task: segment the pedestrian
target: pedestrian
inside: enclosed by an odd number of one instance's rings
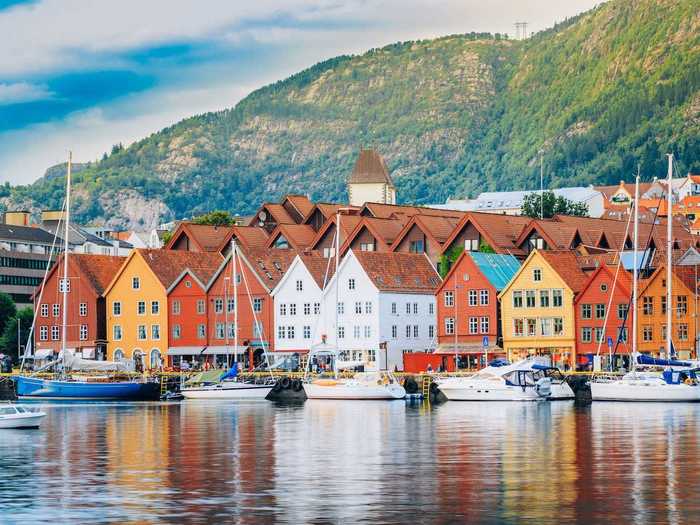
[[[430,374],[433,373],[433,369],[431,363],[428,363],[426,371]]]

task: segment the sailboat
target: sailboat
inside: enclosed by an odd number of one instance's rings
[[[240,380],[238,373],[238,289],[237,272],[237,262],[238,256],[235,238],[231,244],[232,268],[231,280],[233,284],[234,308],[234,363],[230,370],[213,383],[205,384],[195,378],[188,381],[181,389],[181,394],[187,399],[265,399],[275,385],[275,379],[271,371],[268,379],[259,381],[251,380]],[[256,312],[251,308],[256,326],[260,326]],[[269,366],[269,360],[264,347],[265,361]],[[226,332],[228,337],[228,322],[225,322]],[[225,312],[228,313],[228,304],[226,300]],[[244,281],[247,287],[247,281]]]
[[[336,216],[335,249],[335,314],[336,318],[335,327],[335,346],[331,347],[323,342],[321,350],[310,351],[307,367],[307,373],[314,353],[331,353],[334,377],[330,378],[321,378],[303,382],[303,388],[308,399],[363,400],[387,400],[402,399],[406,397],[406,391],[395,376],[389,371],[363,372],[357,373],[351,378],[338,378],[338,371],[339,367],[338,330],[339,276],[340,232],[341,214],[339,209]]]
[[[38,371],[60,366],[61,371],[58,379],[49,379],[28,375],[15,376],[17,394],[20,398],[115,400],[154,400],[159,398],[159,383],[140,378],[131,380],[115,380],[114,376],[104,375],[104,371],[126,372],[123,363],[85,359],[74,355],[66,348],[68,315],[68,286],[64,284],[61,291],[63,304],[61,350],[58,360],[53,362]],[[63,275],[62,283],[68,283],[70,203],[72,157],[70,153],[67,165],[64,234]],[[103,375],[96,377],[69,375],[70,371],[102,371]],[[34,324],[29,336],[31,341]]]
[[[633,294],[632,303],[634,307],[631,370],[619,380],[596,379],[590,382],[592,401],[643,401],[666,402],[683,402],[700,401],[700,387],[693,368],[676,368],[671,360],[658,361],[654,364],[665,366],[662,373],[638,369],[637,336],[638,264],[638,223],[639,175],[636,176],[635,195],[633,274]],[[668,216],[667,221],[667,273],[666,277],[667,289],[667,308],[666,353],[668,358],[673,355],[672,332],[672,252],[673,245],[672,234],[672,186],[673,156],[669,155],[667,191]]]

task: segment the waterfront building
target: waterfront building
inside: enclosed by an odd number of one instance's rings
[[[386,164],[378,152],[372,149],[362,149],[359,154],[347,184],[349,204],[355,206],[361,206],[365,203],[370,202],[389,204],[395,204],[397,200],[396,193],[396,188],[389,174]]]
[[[146,367],[157,365],[161,357],[166,356],[169,339],[168,308],[168,290],[174,281],[188,268],[192,271],[206,273],[211,268],[218,268],[222,259],[218,253],[195,253],[183,251],[155,249],[140,249],[132,251],[104,291],[107,313],[107,356],[111,360],[134,359],[138,356]]]
[[[348,250],[386,252],[390,251],[392,244],[405,225],[408,219],[403,215],[398,218],[386,218],[364,217],[359,221],[354,229],[348,236],[340,247],[340,254],[342,258]],[[341,228],[343,219],[341,217]]]
[[[576,362],[576,340],[574,302],[576,295],[583,289],[588,277],[579,267],[575,252],[536,250],[532,251],[513,278],[501,292],[499,298],[501,302],[503,346],[509,360],[517,360],[533,355],[541,355],[549,357],[553,365],[563,368],[573,368]]]
[[[413,216],[399,233],[393,243],[391,250],[395,252],[414,253],[425,253],[434,265],[439,268],[439,264],[444,244],[455,229],[460,220],[456,217],[433,216],[421,214]]]
[[[452,356],[459,355],[461,359],[460,367],[472,368],[483,364],[482,356],[488,350],[489,358],[503,356],[503,345],[500,319],[501,315],[501,307],[498,295],[516,274],[520,266],[519,260],[511,255],[492,254],[475,252],[463,252],[455,262],[436,292],[438,353]]]
[[[333,257],[335,253],[335,239],[337,215],[333,215],[328,218],[318,231],[309,249],[318,252],[324,257]],[[354,230],[358,224],[364,218],[355,214],[347,214],[343,211],[340,221],[340,235],[339,244],[342,246],[347,238]]]
[[[440,284],[439,276],[427,257],[423,254],[375,252],[356,250],[349,250],[339,265],[338,274],[334,276],[323,291],[322,310],[327,312],[328,320],[325,331],[318,334],[315,343],[320,344],[324,342],[332,348],[337,348],[343,360],[364,362],[369,369],[403,369],[403,352],[433,350],[436,345],[436,330],[435,291]]]
[[[335,269],[334,258],[325,258],[316,253],[307,253],[296,256],[284,275],[271,292],[274,303],[274,348],[276,353],[307,353],[316,341],[326,334],[325,330],[330,316],[335,314],[331,311],[321,309],[324,286],[331,279]]]
[[[638,347],[640,352],[663,358],[667,357],[666,344],[667,314],[666,269],[665,265],[659,265],[654,272],[640,287],[637,309],[638,313]],[[672,299],[672,343],[678,357],[682,359],[697,359],[696,337],[698,333],[697,318],[697,272],[695,266],[673,266]]]
[[[340,209],[346,215],[354,215],[359,214],[360,207],[354,207],[347,205],[335,203],[316,203],[305,218],[302,224],[309,224],[317,233],[326,224],[328,220],[333,220]]]
[[[271,233],[267,242],[266,247],[280,249],[293,249],[299,251],[303,251],[309,248],[317,234],[310,225],[298,224],[291,225],[285,224],[280,224]]]
[[[610,264],[602,263],[590,276],[575,300],[577,358],[582,363],[584,356],[588,363],[593,363],[593,357],[599,352],[603,368],[608,369],[611,355],[613,359],[613,368],[617,369],[624,364],[623,360],[631,351],[631,340],[630,335],[632,331],[634,309],[630,310],[632,287],[632,276],[622,265],[618,268],[616,259]]]
[[[90,229],[71,222],[69,225],[69,230],[68,239],[71,252],[78,253],[123,256],[128,255],[134,247],[126,241],[115,238],[103,238],[90,231]],[[61,238],[65,235],[64,230],[64,221],[65,215],[63,211],[43,211],[41,217],[41,227],[48,232]],[[98,232],[104,232],[103,228]]]
[[[277,203],[263,203],[256,213],[248,222],[248,226],[254,226],[265,230],[269,234],[278,226],[282,224],[298,224],[297,220],[295,220],[295,216],[288,211],[283,204]]]
[[[67,319],[66,348],[87,358],[94,359],[104,359],[107,345],[106,324],[106,312],[104,292],[112,278],[127,258],[118,256],[83,254],[71,254],[68,259],[68,280],[64,285],[63,276],[63,255],[50,270],[42,289],[38,287],[35,297],[37,313],[34,331],[35,350],[34,354],[37,359],[44,359],[58,353],[62,347],[63,288],[67,289]]]
[[[165,247],[166,250],[173,250],[195,252],[219,252],[224,245],[229,241],[233,233],[232,227],[226,226],[201,225],[190,222],[180,222]]]

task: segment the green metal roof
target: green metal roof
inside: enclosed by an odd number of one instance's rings
[[[466,256],[470,256],[481,272],[498,291],[503,290],[520,268],[520,263],[518,259],[512,255],[508,255],[474,252],[469,252]]]

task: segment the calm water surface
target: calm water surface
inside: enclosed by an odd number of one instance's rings
[[[42,405],[49,414],[40,430],[0,430],[0,523],[9,523],[345,523],[700,523],[700,405],[608,404],[579,408],[570,403],[449,403],[436,407],[411,406],[400,402],[310,401],[302,405],[286,406],[263,402],[187,402],[179,404],[62,404]]]

